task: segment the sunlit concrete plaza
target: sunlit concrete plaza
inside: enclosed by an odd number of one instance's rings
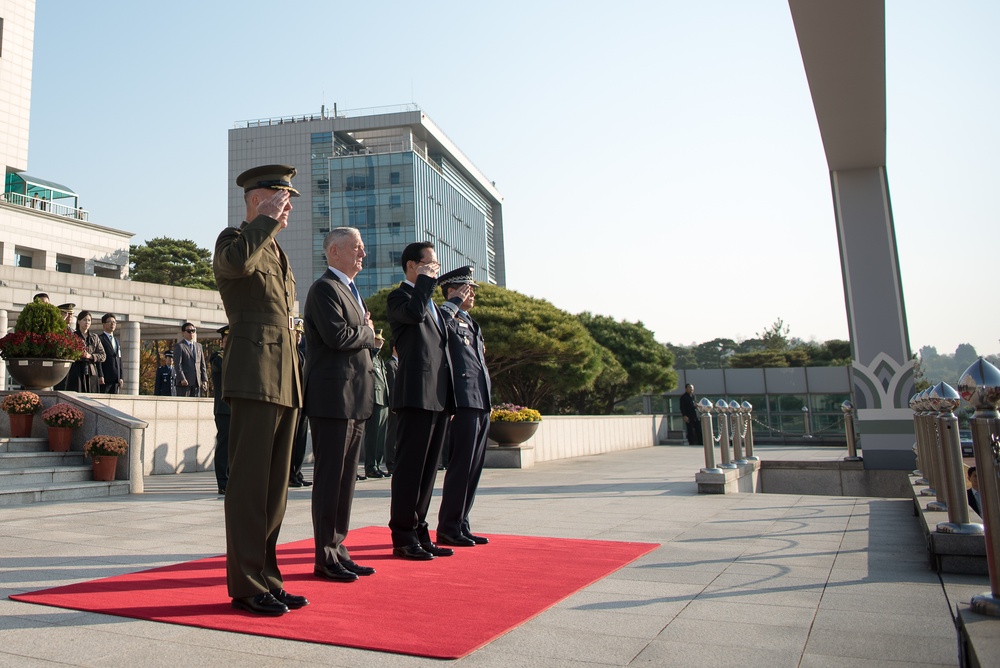
[[[990,589],[987,576],[940,575],[931,571],[911,500],[767,494],[698,495],[693,476],[703,464],[702,448],[665,446],[541,463],[530,469],[486,469],[472,518],[476,532],[661,543],[661,547],[581,591],[455,663],[470,666],[957,666],[958,652],[952,613],[974,595]],[[4,507],[0,522],[0,666],[82,665],[101,666],[266,666],[273,665],[396,666],[441,665],[437,660],[193,628],[13,602],[8,595],[187,561],[224,552],[223,509],[212,472],[147,477],[145,494],[92,500],[41,503]],[[359,482],[352,521],[353,528],[387,523],[389,480]],[[309,490],[291,490],[281,543],[311,538]],[[757,447],[761,459],[830,460],[845,456],[840,448]],[[524,553],[524,569],[559,569]],[[330,596],[350,595],[343,587],[331,583]]]

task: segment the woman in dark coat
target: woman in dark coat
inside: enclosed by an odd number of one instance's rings
[[[106,354],[97,334],[89,331],[92,320],[91,312],[83,310],[78,314],[75,335],[79,337],[84,341],[85,347],[82,357],[72,365],[67,380],[66,390],[86,393],[99,393],[98,378],[98,365],[106,360]]]

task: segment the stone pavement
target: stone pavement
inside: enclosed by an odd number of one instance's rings
[[[662,547],[573,596],[456,663],[466,666],[767,666],[956,666],[957,644],[951,613],[955,604],[989,588],[986,577],[939,576],[928,570],[922,537],[908,500],[780,495],[698,496],[693,478],[702,461],[702,449],[681,446],[653,448],[543,463],[526,470],[486,470],[473,514],[474,529],[482,532],[663,543]],[[439,666],[441,661],[112,617],[9,601],[10,594],[160,566],[224,552],[223,513],[212,473],[148,477],[145,495],[8,507],[0,510],[0,666],[86,665],[91,666]],[[359,482],[353,526],[384,525],[388,514],[389,480]],[[308,490],[292,490],[281,540],[287,542],[311,537]],[[756,448],[763,459],[830,459],[844,456],[838,449]],[[558,569],[560,564],[539,563],[526,553],[524,568]]]

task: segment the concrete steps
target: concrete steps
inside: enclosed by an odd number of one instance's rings
[[[95,497],[123,495],[129,493],[129,481],[98,482],[92,479],[92,467],[81,451],[61,452],[49,452],[46,438],[0,438],[0,506],[15,505],[45,501],[72,500]]]

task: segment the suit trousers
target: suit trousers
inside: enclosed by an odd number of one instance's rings
[[[393,547],[403,547],[431,541],[426,518],[430,503],[437,471],[437,464],[447,432],[449,415],[442,411],[432,411],[416,408],[402,408],[397,410],[397,439],[395,471],[391,480],[390,525]]]
[[[276,558],[276,545],[286,506],[289,464],[298,410],[272,403],[240,398],[230,398],[231,415],[229,449],[229,477],[225,499],[225,517],[227,545],[227,579],[229,595],[234,598],[250,597],[283,586]]]
[[[215,423],[217,427],[216,448],[214,458],[214,468],[218,489],[223,490],[227,489],[229,474],[229,458],[228,451],[231,415],[224,413],[214,415]]]
[[[385,465],[385,451],[388,415],[389,411],[387,407],[376,404],[373,408],[373,413],[366,425],[364,439],[364,459],[366,472]]]
[[[314,464],[312,499],[311,504],[314,533],[316,566],[328,566],[350,558],[347,549],[341,544],[348,533],[358,465],[365,426],[365,420],[341,419],[309,417],[313,442]]]
[[[469,515],[474,501],[484,464],[490,420],[490,411],[480,409],[459,407],[456,412],[449,428],[448,440],[451,447],[451,454],[444,480],[442,497],[438,520],[437,532],[457,536],[470,532]]]
[[[303,410],[300,412],[293,445],[289,476],[289,482],[304,480],[302,473],[302,468],[304,461],[307,447],[308,419]]]

